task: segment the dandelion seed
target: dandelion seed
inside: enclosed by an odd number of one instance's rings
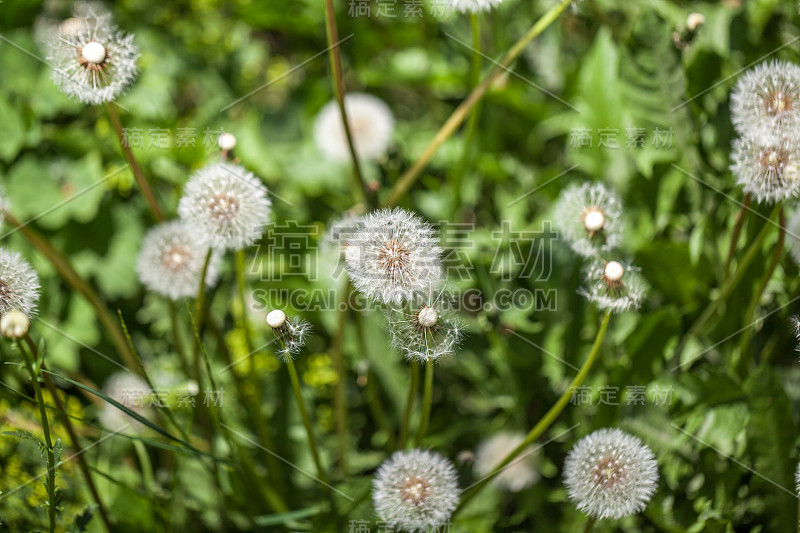
[[[47,59],[52,65],[52,78],[60,89],[68,95],[76,97],[83,103],[96,104],[113,101],[135,80],[137,73],[138,48],[133,44],[133,36],[120,31],[112,22],[110,15],[101,11],[87,10],[89,11],[66,21],[60,27],[58,36],[49,43]]]
[[[241,249],[255,242],[261,235],[270,217],[271,203],[267,195],[267,189],[252,173],[237,165],[226,163],[215,163],[198,170],[188,181],[178,207],[178,213],[182,219],[195,225],[198,230],[208,235],[213,246],[228,249]]]
[[[617,429],[600,429],[581,439],[568,454],[564,467],[565,484],[570,498],[577,506],[579,510],[599,519],[616,519],[642,512],[657,488],[658,478],[657,462],[651,450],[637,438]]]
[[[490,10],[502,3],[503,0],[450,0],[450,6],[462,13],[477,13]]]
[[[311,324],[308,321],[297,318],[291,318],[286,315],[284,311],[275,309],[268,313],[266,317],[267,324],[272,330],[276,338],[276,346],[275,353],[279,360],[283,362],[294,358],[301,350],[305,346],[308,335],[312,332]]]
[[[190,223],[178,220],[162,223],[149,231],[143,240],[137,262],[137,271],[141,282],[149,289],[174,300],[197,295],[204,264],[210,247],[206,238]],[[219,253],[212,253],[205,277],[207,286],[213,286],[217,281],[221,257]]]
[[[459,492],[456,471],[450,461],[440,454],[425,450],[416,449],[408,451],[397,451],[380,466],[373,481],[373,503],[378,516],[391,527],[413,532],[437,528],[446,524],[459,501]]]
[[[751,137],[744,137],[735,139],[732,146],[732,160],[731,171],[745,191],[754,195],[758,201],[776,202],[798,196],[800,192],[800,150],[795,142],[773,138],[772,140],[758,141]]]
[[[464,325],[454,316],[452,303],[448,295],[441,291],[426,298],[418,298],[411,311],[397,306],[386,311],[392,347],[403,354],[406,359],[424,364],[429,361],[435,361],[445,356],[454,354],[463,337]]]
[[[640,276],[637,268],[615,261],[608,262],[598,259],[590,263],[586,270],[586,280],[584,286],[578,292],[600,309],[618,313],[639,308],[645,292],[645,285]]]
[[[594,256],[601,252],[607,252],[619,246],[621,239],[622,225],[621,218],[622,204],[617,195],[601,183],[586,183],[570,186],[562,192],[553,209],[555,222],[563,237],[575,252],[586,257]]]
[[[355,150],[360,159],[375,160],[384,156],[391,142],[394,129],[394,120],[391,110],[383,101],[371,95],[363,93],[348,93],[344,99],[346,112]],[[333,160],[345,162],[349,161],[351,156],[338,102],[333,100],[321,109],[315,121],[314,130],[314,138],[318,148],[325,156]]]
[[[19,310],[30,318],[35,315],[39,294],[40,285],[37,273],[29,263],[23,259],[21,255],[15,252],[0,247],[0,317],[13,309]]]
[[[399,208],[375,211],[361,218],[350,236],[345,252],[346,267],[355,288],[370,298],[389,304],[398,304],[404,301],[413,301],[417,297],[437,288],[442,282],[441,248],[437,244],[438,239],[432,227],[414,214]]]
[[[784,61],[771,60],[760,64],[744,73],[740,78],[731,94],[731,114],[734,127],[740,135],[763,142],[776,136],[789,138],[795,141],[800,133],[800,66]]]
[[[103,388],[104,394],[132,411],[149,420],[152,414],[149,408],[153,400],[153,394],[147,383],[140,377],[129,372],[117,372],[108,378]],[[104,403],[101,409],[99,417],[100,424],[106,429],[112,432],[119,431],[128,434],[138,434],[143,432],[146,426],[136,419],[110,403]]]
[[[479,446],[475,455],[474,472],[481,478],[488,476],[511,452],[524,442],[525,434],[521,432],[508,432],[504,431],[495,434],[482,442]],[[536,454],[529,449],[510,463],[493,479],[492,483],[511,492],[518,492],[534,484],[539,478],[539,474],[535,467],[534,458]]]
[[[11,339],[19,339],[24,337],[28,333],[30,325],[30,319],[22,312],[16,309],[13,309],[3,314],[0,320],[0,332],[5,337]]]

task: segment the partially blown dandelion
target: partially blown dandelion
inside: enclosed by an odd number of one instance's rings
[[[383,101],[371,95],[363,93],[351,93],[344,96],[345,108],[356,154],[362,159],[375,160],[384,156],[391,142],[394,128],[394,120],[391,110]],[[330,159],[340,161],[349,161],[351,157],[338,102],[334,100],[324,106],[317,116],[314,127],[314,139],[321,152]]]
[[[13,309],[17,309],[30,318],[36,314],[40,286],[37,273],[29,263],[18,253],[0,247],[0,316]]]
[[[511,432],[503,431],[495,434],[482,442],[479,446],[475,455],[474,470],[477,475],[482,478],[488,475],[515,449],[525,440],[525,434],[521,432]],[[534,453],[529,449],[508,465],[493,479],[492,483],[500,487],[513,492],[518,492],[534,484],[539,478],[539,474],[535,467],[534,460]]]
[[[622,205],[617,195],[602,184],[589,182],[578,185],[573,185],[563,191],[554,207],[554,216],[558,230],[576,253],[586,257],[611,250],[618,246],[621,240],[622,223],[621,218]]]
[[[294,358],[301,350],[305,345],[308,336],[311,332],[311,325],[308,321],[298,318],[290,318],[281,310],[274,310],[267,314],[266,319],[267,324],[272,330],[276,338],[276,347],[275,352],[277,357],[284,362]]]
[[[411,311],[399,307],[387,310],[387,317],[392,346],[399,351],[409,360],[423,364],[429,361],[435,361],[444,356],[454,354],[463,337],[464,326],[454,315],[451,303],[445,292],[441,292],[424,299],[419,298]]]
[[[129,372],[118,372],[109,377],[103,388],[103,393],[125,407],[143,417],[149,419],[151,415],[150,405],[153,398],[153,392],[142,378]],[[139,421],[112,404],[106,403],[102,407],[99,418],[102,426],[109,431],[130,434],[141,433],[147,427]]]
[[[752,194],[760,201],[774,202],[798,196],[800,192],[800,150],[796,142],[774,138],[761,141],[753,137],[742,137],[734,140],[732,147],[732,161],[731,170],[744,191]]]
[[[205,236],[197,231],[193,224],[181,220],[163,223],[150,230],[143,240],[137,263],[137,272],[142,283],[148,288],[173,300],[194,296],[198,293],[202,270],[210,247]],[[212,286],[216,283],[221,256],[217,253],[212,253],[205,278],[207,286]]]
[[[136,62],[139,56],[138,49],[133,43],[133,36],[120,31],[112,22],[109,14],[98,11],[90,10],[69,20],[71,24],[62,24],[59,30],[59,35],[49,45],[47,60],[51,62],[53,79],[60,89],[67,94],[78,98],[81,102],[95,104],[113,101],[135,80],[137,73]]]
[[[413,301],[416,296],[436,288],[442,281],[441,249],[437,243],[437,237],[432,227],[414,214],[399,208],[375,211],[361,218],[349,240],[345,252],[346,267],[354,287],[369,297],[387,304],[397,304],[404,301]]]
[[[617,519],[641,512],[646,506],[657,488],[658,476],[657,462],[651,450],[637,438],[617,429],[601,429],[590,434],[579,441],[568,454],[564,468],[565,483],[570,499],[575,502],[579,510],[599,519]]]
[[[599,309],[614,312],[622,312],[639,308],[645,291],[645,285],[636,268],[617,261],[608,262],[597,259],[587,266],[585,284],[578,292],[596,305]]]
[[[373,503],[378,516],[391,527],[413,532],[436,528],[446,524],[459,501],[459,492],[456,471],[450,461],[440,454],[425,450],[416,449],[408,451],[397,451],[380,466],[373,481]]]
[[[800,134],[800,67],[790,62],[773,60],[760,64],[744,73],[740,78],[731,95],[731,113],[734,126],[740,135],[757,139],[761,141],[777,136],[785,136],[797,139]]]
[[[250,245],[259,238],[270,217],[271,203],[267,195],[267,189],[253,174],[240,166],[228,163],[215,163],[198,170],[188,181],[178,207],[178,212],[181,218],[194,225],[201,232],[208,235],[213,246],[228,249],[239,249]]]

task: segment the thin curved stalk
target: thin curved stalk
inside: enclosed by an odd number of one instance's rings
[[[533,40],[552,24],[565,9],[571,4],[573,0],[561,0],[558,4],[545,13],[506,53],[502,59],[487,75],[483,80],[456,109],[442,126],[428,145],[422,154],[408,170],[397,181],[384,205],[394,207],[413,185],[438,149],[456,130],[466,118],[471,109],[476,106],[486,93],[491,85],[500,78]]]
[[[587,522],[585,527],[584,529],[584,533],[590,533],[592,532],[597,519],[595,517],[591,517]]]
[[[193,364],[194,378],[200,387],[202,383],[200,369],[200,359],[201,353],[200,338],[204,322],[206,291],[206,280],[213,249],[209,247],[201,272],[197,296],[195,300],[194,313],[194,327],[195,331],[193,348]]]
[[[415,446],[419,448],[427,432],[430,419],[434,369],[434,364],[432,360],[427,360],[425,369],[424,386],[422,409],[420,417],[420,421],[415,439]]]
[[[456,171],[453,182],[456,211],[461,206],[462,194],[462,182],[471,158],[473,140],[475,137],[480,115],[480,111],[481,107],[479,102],[470,115],[464,140],[462,156]],[[473,13],[469,14],[472,36],[472,65],[470,81],[470,87],[474,89],[479,84],[482,65],[480,23],[478,14]]]
[[[419,380],[419,366],[413,360],[410,365],[410,380],[408,394],[403,414],[400,434],[395,447],[399,450],[404,448],[408,437],[411,414]]]
[[[728,252],[723,269],[723,280],[727,279],[735,250],[748,213],[752,197],[748,192],[744,197],[741,210],[737,215],[737,221],[732,233]]]
[[[588,374],[598,354],[611,319],[611,313],[607,312],[604,317],[587,358],[574,379],[559,399],[529,432],[523,442],[503,459],[490,474],[476,483],[466,492],[454,514],[462,510],[471,499],[477,494],[508,465],[523,452],[540,436],[547,430],[570,401],[573,393],[583,382]]]
[[[314,462],[318,472],[318,476],[323,482],[327,482],[327,476],[321,461],[316,440],[310,418],[304,404],[301,391],[299,379],[292,359],[289,356],[286,360],[286,366],[289,374],[294,395],[306,430]]]

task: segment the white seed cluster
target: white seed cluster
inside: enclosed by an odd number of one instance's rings
[[[601,183],[586,182],[582,184],[569,186],[562,192],[553,209],[554,224],[561,237],[567,242],[575,253],[585,257],[592,257],[612,250],[618,246],[622,239],[623,226],[621,221],[622,203],[616,193]]]
[[[525,434],[521,432],[502,431],[493,435],[482,442],[477,449],[473,468],[478,478],[483,478],[492,473],[499,464],[515,449],[525,440]],[[510,463],[492,480],[493,484],[503,489],[513,492],[518,492],[534,484],[539,478],[539,474],[536,468],[535,461],[537,453],[528,448],[520,456]]]
[[[735,139],[732,146],[732,160],[731,171],[745,191],[754,195],[758,201],[776,202],[784,199],[796,197],[800,194],[800,145],[795,141],[777,138],[762,140],[749,136]]]
[[[641,512],[650,500],[657,487],[658,479],[657,463],[651,450],[637,438],[617,429],[600,429],[581,439],[568,454],[564,467],[564,477],[569,497],[581,511],[600,519],[618,519]]]
[[[363,93],[348,93],[344,99],[345,108],[356,154],[360,159],[375,160],[382,158],[386,153],[391,143],[394,130],[394,117],[389,107],[379,98]],[[342,162],[350,161],[351,157],[340,109],[337,100],[332,100],[321,109],[315,121],[314,130],[314,139],[319,150],[329,159]]]
[[[458,11],[462,13],[478,13],[483,11],[487,11],[502,3],[503,0],[450,0],[450,6]]]
[[[12,309],[4,314],[0,318],[0,333],[5,337],[11,339],[19,339],[23,337],[28,333],[30,325],[30,318],[22,312],[16,309]]]
[[[731,111],[732,121],[738,134],[756,141],[772,140],[777,136],[797,140],[800,135],[800,67],[787,61],[772,60],[762,63],[747,71],[741,76],[731,94]]]
[[[305,345],[308,337],[312,330],[310,322],[300,318],[288,317],[284,311],[276,309],[269,312],[266,317],[267,324],[272,330],[276,338],[276,345],[275,352],[278,359],[284,362],[294,358],[301,350]]]
[[[646,285],[639,274],[639,269],[619,261],[612,261],[606,262],[596,258],[585,267],[585,283],[579,290],[579,294],[585,297],[600,309],[617,313],[640,308],[646,290]]]
[[[435,361],[445,356],[453,355],[463,339],[465,326],[454,314],[450,298],[442,291],[424,298],[419,298],[414,305],[391,307],[386,313],[392,347],[404,355],[407,360],[423,364],[429,361]]]
[[[373,481],[373,503],[378,516],[392,528],[413,532],[422,531],[443,526],[447,523],[459,500],[458,475],[451,462],[440,454],[428,450],[416,449],[396,452],[380,466]]]
[[[18,310],[30,318],[36,314],[39,297],[40,284],[37,273],[29,263],[18,253],[0,247],[0,316],[12,310]]]

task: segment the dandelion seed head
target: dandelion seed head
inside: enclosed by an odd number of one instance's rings
[[[138,71],[136,64],[139,56],[138,48],[133,44],[133,36],[120,31],[112,22],[110,14],[104,11],[86,8],[72,18],[65,21],[58,27],[58,37],[49,40],[47,60],[52,65],[52,78],[58,87],[67,94],[78,98],[82,103],[97,104],[113,101],[133,83]]]
[[[23,337],[28,333],[30,325],[30,318],[22,312],[16,309],[12,309],[2,315],[0,319],[0,333],[5,337],[11,339],[19,339]]]
[[[275,351],[276,355],[280,361],[285,362],[294,358],[302,349],[305,345],[308,337],[312,330],[311,324],[307,321],[303,319],[294,317],[288,317],[284,311],[276,309],[268,313],[266,319],[267,324],[271,328],[276,339],[276,346]]]
[[[453,8],[462,13],[477,13],[490,10],[502,3],[503,0],[450,0],[450,4]]]
[[[267,324],[272,328],[279,328],[284,324],[286,319],[286,315],[283,311],[279,310],[274,310],[267,314],[266,320]]]
[[[576,253],[585,257],[591,257],[603,252],[607,252],[619,246],[622,236],[622,223],[621,218],[622,204],[616,193],[602,184],[588,182],[570,186],[562,192],[553,209],[555,225],[565,240]]]
[[[525,434],[521,432],[512,432],[504,431],[495,434],[481,442],[475,454],[474,471],[479,478],[483,478],[490,474],[505,458],[525,440]],[[535,467],[535,459],[536,453],[529,449],[516,459],[507,465],[491,482],[497,486],[512,492],[518,492],[534,484],[539,478],[539,474]]]
[[[772,60],[764,62],[745,72],[739,79],[731,95],[731,115],[734,126],[739,134],[763,142],[777,135],[795,139],[799,137],[800,119],[800,66],[785,61]]]
[[[141,283],[151,290],[173,300],[195,296],[199,289],[200,279],[207,254],[210,247],[207,239],[190,223],[178,220],[162,223],[148,231],[143,240],[137,261],[137,271]],[[219,253],[212,253],[206,275],[207,286],[213,286],[217,281],[221,257]]]
[[[617,313],[640,308],[646,289],[646,285],[639,274],[639,269],[618,261],[612,261],[606,262],[598,258],[589,263],[585,270],[585,282],[578,292],[600,309]]]
[[[350,93],[344,96],[345,108],[356,153],[360,159],[371,160],[379,159],[385,155],[391,142],[394,129],[394,118],[390,109],[381,99],[365,93]],[[343,162],[349,161],[351,156],[338,102],[334,99],[321,109],[315,121],[314,130],[314,139],[319,150],[330,159]]]
[[[733,141],[731,171],[745,192],[753,194],[759,202],[774,202],[795,197],[800,193],[800,181],[798,181],[798,166],[800,162],[800,150],[795,142],[776,138],[761,140],[751,137],[740,137]]]
[[[37,273],[29,263],[18,253],[0,247],[0,317],[15,308],[30,318],[36,314],[40,285]]]
[[[266,187],[250,172],[240,166],[228,163],[215,163],[198,170],[190,179],[186,185],[178,207],[178,213],[182,219],[194,225],[203,233],[209,236],[212,246],[221,248],[237,250],[250,245],[259,238],[270,218],[271,206]]]
[[[149,408],[151,404],[152,392],[145,380],[131,372],[123,371],[114,374],[108,378],[103,388],[103,393],[132,411],[149,420],[152,414]],[[146,429],[145,425],[110,403],[104,403],[99,414],[100,424],[106,429],[112,432],[118,431],[128,434],[140,434]]]
[[[441,249],[438,245],[438,239],[432,227],[413,213],[399,208],[374,211],[360,218],[348,241],[345,250],[345,264],[354,287],[367,296],[387,304],[394,304],[415,299],[415,295],[424,294],[442,283]]]
[[[451,462],[440,454],[428,450],[416,449],[396,452],[380,466],[373,481],[373,503],[378,516],[391,527],[411,532],[440,527],[447,523],[459,500],[457,473]]]
[[[386,313],[390,338],[392,347],[404,355],[407,360],[423,363],[436,360],[455,353],[464,336],[464,326],[455,314],[451,298],[443,291],[429,294],[426,298],[418,297],[409,311],[408,306],[391,306]]]
[[[651,450],[637,438],[617,429],[600,429],[581,439],[568,454],[564,467],[564,477],[569,497],[577,506],[579,510],[599,519],[618,519],[641,512],[646,506],[657,488],[658,476],[657,462]]]

